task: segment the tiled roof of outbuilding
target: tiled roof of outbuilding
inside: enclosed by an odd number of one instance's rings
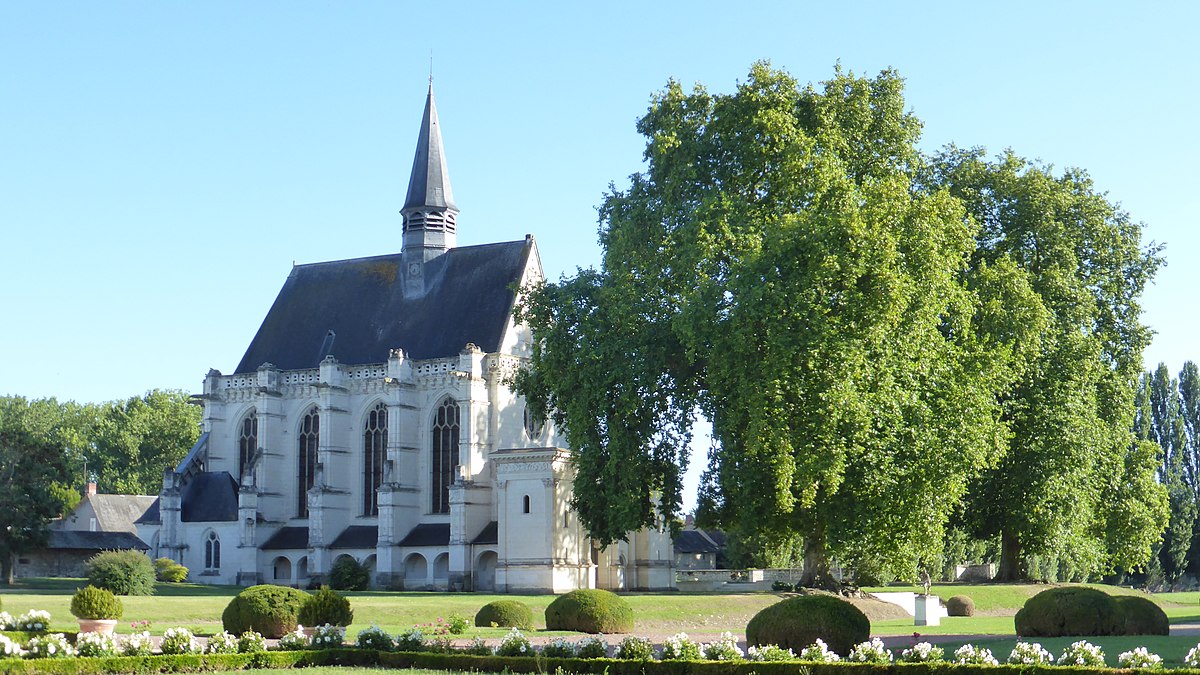
[[[140,538],[129,532],[78,531],[70,530],[51,530],[48,542],[47,548],[51,549],[94,550],[98,551],[134,549],[144,551],[150,549]]]
[[[676,553],[717,553],[721,548],[702,532],[698,530],[682,530],[675,534],[673,541],[673,548]]]
[[[455,356],[470,342],[486,352],[497,352],[515,301],[515,292],[532,247],[530,240],[453,248],[424,265],[425,294],[406,298],[402,254],[302,265],[294,267],[235,372],[253,372],[266,362],[286,371],[316,367],[326,351],[343,364],[383,363],[392,348],[402,348],[412,360]],[[331,330],[334,335],[327,351],[322,347]]]

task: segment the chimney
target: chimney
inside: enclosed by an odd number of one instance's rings
[[[97,494],[97,483],[93,481],[94,482],[88,482],[85,489],[86,490],[85,495],[88,496],[92,496]]]

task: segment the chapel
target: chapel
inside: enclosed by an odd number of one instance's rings
[[[403,207],[398,253],[295,266],[232,374],[211,370],[204,379],[202,435],[184,460],[166,473],[158,501],[137,523],[138,535],[151,546],[151,555],[171,557],[189,568],[194,582],[247,585],[266,583],[309,587],[326,580],[333,564],[347,555],[369,569],[373,588],[562,593],[576,588],[673,589],[675,556],[666,526],[629,533],[626,539],[603,549],[590,539],[569,504],[572,492],[571,452],[550,422],[535,418],[509,384],[514,373],[526,363],[531,350],[529,329],[515,321],[512,311],[524,288],[544,278],[535,238],[457,247],[458,220],[433,93],[430,85]]]

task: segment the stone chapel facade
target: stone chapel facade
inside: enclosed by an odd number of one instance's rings
[[[183,463],[166,473],[158,504],[138,522],[138,533],[155,555],[174,558],[189,568],[195,581],[223,584],[274,583],[304,587],[321,582],[337,559],[349,555],[369,569],[376,588],[562,592],[578,588],[661,589],[674,588],[673,547],[667,529],[633,531],[626,540],[600,550],[590,539],[569,506],[573,478],[569,452],[551,424],[534,419],[508,383],[530,354],[530,333],[511,316],[520,289],[543,278],[535,239],[456,248],[457,219],[431,86],[428,95],[404,208],[401,253],[295,266],[234,373],[209,372],[204,381],[202,435]]]

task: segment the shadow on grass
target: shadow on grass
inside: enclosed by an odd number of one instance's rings
[[[0,592],[7,594],[72,594],[78,589],[88,584],[87,578],[24,578],[15,580],[11,586],[0,585]],[[235,586],[220,586],[190,583],[165,583],[157,582],[155,586],[155,595],[166,597],[232,597],[243,589]]]

